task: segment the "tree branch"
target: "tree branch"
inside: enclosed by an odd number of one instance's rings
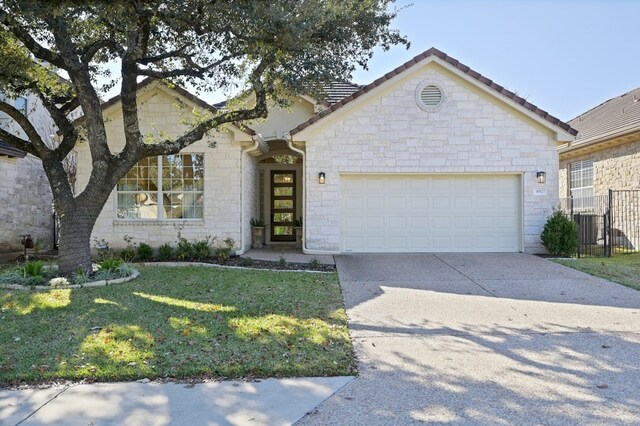
[[[137,68],[137,75],[145,76],[160,79],[164,79],[183,76],[202,77],[205,73],[238,56],[239,55],[225,55],[220,59],[206,66],[201,66],[195,63],[191,57],[191,55],[185,55],[180,57],[185,60],[192,68],[183,68],[166,71],[161,71],[149,69],[145,69]]]
[[[38,153],[33,145],[27,141],[16,136],[12,134],[1,128],[0,129],[0,140],[7,143],[12,146],[21,150],[29,153],[37,157],[40,157],[39,153]]]
[[[256,104],[254,108],[250,109],[244,109],[228,112],[211,118],[201,123],[180,137],[174,140],[166,140],[157,144],[144,145],[144,150],[145,156],[167,155],[176,153],[202,138],[206,132],[212,129],[228,123],[234,123],[259,118],[263,118],[267,117],[268,110],[267,105],[267,91],[261,80],[263,74],[269,65],[269,61],[263,60],[252,73],[251,80],[254,92],[256,96]]]
[[[37,58],[48,62],[60,68],[65,68],[65,61],[61,56],[46,48],[40,44],[30,35],[28,31],[24,28],[5,10],[0,8],[0,23],[4,24],[18,40],[20,40],[31,53]]]
[[[79,52],[80,54],[81,60],[83,64],[87,65],[91,62],[98,51],[104,48],[110,47],[115,49],[115,43],[111,40],[99,40],[87,46]]]
[[[27,136],[31,146],[38,154],[37,156],[41,158],[52,152],[46,145],[32,124],[19,110],[5,102],[0,102],[0,110],[8,115],[20,126]],[[24,150],[22,146],[15,146]],[[26,151],[32,153],[31,151],[25,150]]]

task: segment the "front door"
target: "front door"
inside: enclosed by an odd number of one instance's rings
[[[296,205],[296,200],[295,196],[296,192],[295,171],[291,170],[285,171],[271,171],[271,241],[286,242],[294,242],[296,239],[294,229],[294,222],[296,215],[295,207]]]

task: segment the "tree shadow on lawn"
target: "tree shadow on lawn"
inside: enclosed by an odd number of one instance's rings
[[[637,391],[640,379],[637,355],[640,351],[640,337],[637,333],[585,332],[583,328],[569,327],[559,328],[558,324],[546,324],[554,333],[530,333],[520,328],[463,324],[455,327],[430,322],[428,332],[422,327],[400,323],[398,327],[382,327],[359,324],[352,326],[354,345],[359,358],[359,377],[305,418],[300,424],[324,424],[341,418],[341,424],[407,424],[424,422],[456,424],[640,424],[640,396]]]
[[[77,290],[55,290],[43,293],[0,292],[3,322],[10,325],[0,332],[7,344],[0,348],[0,384],[7,385],[24,381],[31,382],[50,381],[59,379],[108,381],[144,378],[235,377],[350,375],[354,373],[355,363],[337,282],[334,275],[282,273],[264,278],[264,272],[226,271],[209,271],[189,274],[174,268],[147,268],[155,273],[123,285]],[[66,293],[66,303],[42,303],[42,299],[60,299]]]

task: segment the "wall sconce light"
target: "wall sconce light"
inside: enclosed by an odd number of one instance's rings
[[[318,180],[319,184],[325,184],[325,180],[326,176],[324,172],[320,172],[318,176]]]
[[[536,175],[537,181],[537,182],[542,184],[546,182],[546,173],[543,171],[538,171]]]

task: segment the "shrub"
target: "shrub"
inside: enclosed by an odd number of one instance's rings
[[[265,222],[261,219],[257,219],[252,217],[250,220],[250,223],[251,227],[264,227],[266,226]]]
[[[235,244],[235,241],[230,237],[229,237],[224,240],[224,246],[221,247],[216,250],[216,256],[220,261],[224,263],[225,262],[230,258],[232,250]]]
[[[126,247],[120,251],[119,256],[121,260],[128,262],[132,261],[135,257],[136,253],[136,251],[134,247]]]
[[[153,248],[148,244],[143,242],[138,245],[136,252],[138,260],[144,261],[152,259],[154,253]]]
[[[114,271],[124,263],[122,259],[114,258],[108,258],[110,259],[106,259],[99,263],[101,270],[109,272]]]
[[[252,265],[253,263],[253,259],[249,257],[241,257],[240,260],[240,265],[246,267],[248,267]]]
[[[27,261],[24,265],[22,269],[23,275],[25,278],[30,277],[43,277],[43,271],[44,263],[41,261],[35,261],[31,262]]]
[[[577,251],[579,234],[578,225],[570,219],[557,207],[549,217],[544,227],[541,237],[542,243],[549,253],[553,255],[568,256],[573,254]]]
[[[178,242],[177,246],[175,250],[175,257],[180,260],[187,260],[192,258],[194,250],[193,249],[193,244],[184,238],[180,238]]]
[[[209,238],[199,241],[194,242],[192,247],[193,249],[193,254],[196,259],[200,261],[204,260],[210,256],[210,251]]]
[[[161,261],[167,261],[172,259],[174,254],[174,250],[173,249],[169,243],[164,243],[166,244],[161,245],[158,250],[158,259]]]
[[[287,264],[286,259],[284,256],[281,256],[278,261],[278,263],[279,267],[283,268],[286,267]]]
[[[308,263],[310,269],[320,269],[321,265],[321,263],[316,258],[312,258]]]

